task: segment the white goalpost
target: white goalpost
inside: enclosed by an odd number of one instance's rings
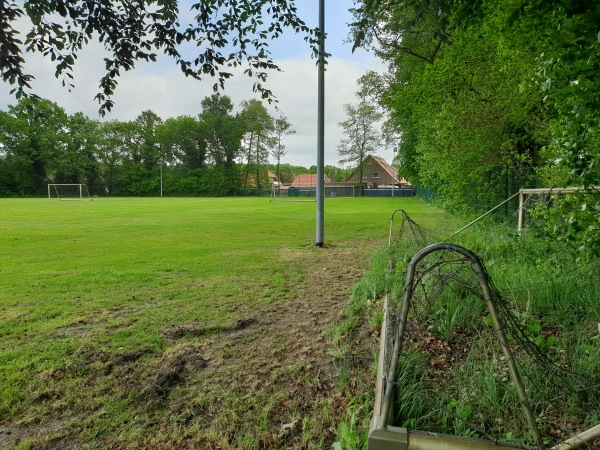
[[[540,188],[520,189],[518,193],[519,195],[519,203],[517,221],[517,230],[520,235],[527,226],[527,222],[529,215],[529,211],[537,207],[547,207],[552,202],[553,196],[558,195],[581,194],[595,192],[600,192],[600,186],[594,186],[586,190],[582,187],[570,187],[564,188],[560,187],[552,188]]]
[[[522,189],[458,230],[445,239],[448,240],[470,227],[518,196],[519,202],[518,208],[516,212],[517,220],[517,231],[520,236],[525,229],[531,225],[532,216],[531,212],[537,208],[542,207],[546,208],[552,204],[553,198],[557,195],[600,193],[600,186],[593,186],[587,189],[580,187],[572,187],[564,188],[560,187],[554,188],[530,188]]]
[[[88,188],[86,184],[72,184],[50,183],[48,186],[48,199],[69,200],[86,200],[91,199]]]
[[[296,186],[283,186],[272,183],[270,202],[282,201],[293,202],[316,202],[316,184],[304,184]],[[324,191],[324,198],[328,199],[337,198],[353,198],[360,196],[360,186],[343,182],[332,183],[334,182],[325,182]]]

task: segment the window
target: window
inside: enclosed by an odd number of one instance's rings
[[[363,179],[368,179],[368,173],[364,172],[362,176]]]
[[[372,174],[372,178],[375,179],[379,179],[380,177],[380,172],[373,172]]]

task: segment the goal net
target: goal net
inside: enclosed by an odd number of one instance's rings
[[[302,201],[315,202],[317,189],[315,184],[289,185],[291,186],[279,185],[273,184],[271,191],[271,201]],[[324,198],[352,198],[360,195],[360,186],[343,183],[325,183],[324,190]]]
[[[91,198],[86,184],[48,184],[48,199],[69,200],[82,200]]]
[[[600,186],[593,186],[586,189],[582,187],[532,188],[522,189],[484,213],[451,235],[447,239],[452,238],[490,215],[500,213],[494,216],[497,220],[517,229],[518,234],[522,235],[527,231],[544,231],[547,224],[549,215],[553,213],[553,209],[560,205],[567,206],[566,210],[575,211],[586,207],[586,199],[597,212],[600,207]],[[559,222],[567,223],[569,217],[554,217]]]
[[[534,440],[541,441],[537,422],[544,424],[544,419],[535,415],[529,399],[536,396],[536,389],[549,383],[560,384],[562,392],[577,390],[585,392],[595,389],[598,379],[586,377],[577,364],[565,353],[553,354],[539,343],[552,337],[550,330],[533,328],[523,320],[523,306],[515,303],[512,290],[505,294],[494,284],[481,259],[472,251],[448,241],[440,243],[435,233],[419,226],[403,210],[396,210],[402,213],[400,225],[394,228],[392,215],[389,237],[389,286],[384,299],[377,373],[376,391],[371,430],[385,430],[388,425],[424,431],[435,431],[449,423],[448,429],[463,436],[475,436],[474,430],[483,430],[483,436],[501,441],[506,429],[471,424],[470,417],[485,417],[468,406],[470,434],[455,425],[465,417],[457,408],[461,400],[479,407],[478,398],[488,391],[515,392],[510,398],[513,406],[506,408],[498,418],[519,416],[517,405],[522,407],[521,417],[513,421],[520,424],[514,432],[533,436]],[[439,403],[454,399],[447,407],[436,410],[426,406],[445,396]],[[472,365],[476,354],[483,355],[477,365]],[[477,383],[466,383],[469,377],[476,379]],[[440,379],[447,380],[440,389]],[[545,374],[542,378],[534,374]]]
[[[534,228],[537,223],[544,221],[539,219],[543,219],[548,215],[548,210],[566,198],[576,200],[575,196],[580,196],[595,194],[597,195],[600,191],[600,186],[594,186],[587,190],[581,187],[553,188],[544,188],[522,189],[519,192],[519,207],[517,213],[517,230],[519,234],[528,229]]]

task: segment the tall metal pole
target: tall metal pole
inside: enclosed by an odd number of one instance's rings
[[[161,156],[159,161],[160,163],[160,197],[164,196],[163,195],[163,156]]]
[[[320,247],[324,247],[324,80],[325,66],[324,61],[325,45],[325,35],[324,0],[319,0],[319,27],[320,35],[319,51],[318,74],[318,120],[317,159],[316,209],[316,246]]]

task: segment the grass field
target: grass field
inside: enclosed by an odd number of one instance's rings
[[[315,203],[269,203],[267,199],[129,198],[100,198],[93,201],[50,201],[46,199],[0,199],[0,447],[31,448],[330,448],[339,420],[336,410],[345,389],[336,380],[336,368],[324,333],[339,317],[354,283],[368,266],[375,248],[386,241],[390,215],[395,208],[405,208],[414,220],[430,228],[457,228],[446,215],[413,199],[356,198],[327,201],[325,208],[325,249],[315,248]]]

